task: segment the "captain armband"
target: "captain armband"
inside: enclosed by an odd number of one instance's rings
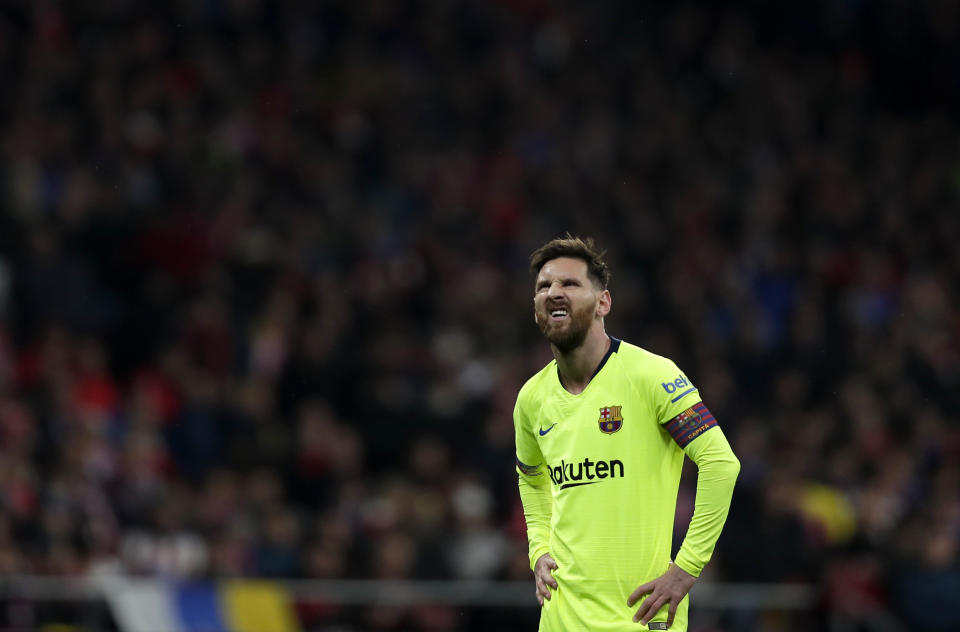
[[[701,402],[682,412],[663,426],[681,448],[685,448],[693,440],[711,428],[717,426],[717,421],[706,406]]]

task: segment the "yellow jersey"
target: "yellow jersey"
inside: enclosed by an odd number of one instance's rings
[[[627,607],[627,598],[638,586],[663,574],[670,563],[674,517],[685,446],[717,425],[690,379],[670,360],[611,337],[611,347],[584,391],[574,396],[562,387],[555,360],[527,381],[519,393],[514,412],[517,467],[522,482],[540,489],[549,486],[549,528],[531,528],[532,517],[527,513],[531,568],[542,554],[549,551],[559,567],[552,573],[559,586],[542,608],[540,630],[558,632],[664,629],[668,609],[662,608],[646,627],[631,620],[639,605]],[[690,545],[708,550],[694,551],[690,563],[679,565],[696,576],[709,558],[726,513],[725,509],[715,534]],[[688,598],[683,598],[670,629],[683,632],[687,627]]]

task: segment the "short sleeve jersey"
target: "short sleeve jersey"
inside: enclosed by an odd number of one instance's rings
[[[544,603],[540,630],[641,630],[649,628],[631,621],[635,608],[626,607],[627,598],[636,587],[664,573],[669,565],[676,503],[684,452],[663,426],[701,401],[698,390],[671,360],[613,338],[610,349],[583,393],[574,395],[562,388],[555,360],[530,379],[520,391],[514,412],[517,469],[535,484],[550,484],[552,499],[550,552],[559,566],[554,574],[559,586],[552,599]],[[671,631],[686,631],[688,598],[679,606]],[[653,621],[666,620],[663,613]]]

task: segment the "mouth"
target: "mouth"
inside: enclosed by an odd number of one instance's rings
[[[551,321],[562,321],[568,317],[568,311],[565,309],[554,309],[549,312]]]

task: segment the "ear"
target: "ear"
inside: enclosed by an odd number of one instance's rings
[[[596,317],[602,318],[606,316],[610,311],[612,307],[612,297],[609,290],[604,289],[598,296],[596,312]]]

